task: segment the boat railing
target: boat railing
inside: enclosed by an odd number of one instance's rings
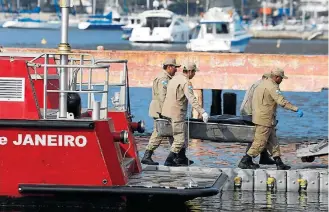
[[[120,110],[130,110],[129,100],[129,96],[128,73],[128,60],[114,60],[102,59],[93,61],[89,59],[80,60],[87,63],[92,63],[96,65],[105,64],[111,65],[112,64],[123,64],[123,69],[120,73],[119,81],[115,82],[108,82],[107,86],[113,87],[120,87],[120,92],[115,92],[113,97],[111,99],[113,105],[115,109]],[[73,90],[75,89],[74,87],[78,85],[80,89],[84,86],[88,86],[88,89],[92,89],[93,86],[106,86],[101,83],[92,83],[93,79],[92,72],[88,72],[88,82],[86,83],[82,82],[82,73],[79,68],[73,72],[72,81],[71,85]],[[91,93],[88,93],[88,98],[87,109],[92,109],[94,98]],[[103,93],[102,104],[101,110],[106,106],[104,101],[108,101]],[[72,63],[80,61],[79,59],[72,58],[71,61]],[[81,82],[77,83],[78,75],[80,75],[80,81]]]
[[[28,67],[34,68],[36,75],[37,73],[36,67],[43,67],[43,114],[42,118],[47,119],[48,110],[47,107],[47,94],[50,93],[71,93],[88,94],[88,108],[91,108],[90,100],[92,94],[103,94],[103,96],[106,100],[102,109],[104,110],[104,114],[107,114],[108,108],[108,99],[109,69],[110,65],[109,63],[97,64],[93,56],[88,54],[84,54],[70,53],[66,54],[58,53],[44,53],[35,58],[31,60],[27,63]],[[56,68],[58,74],[60,70],[65,69],[67,72],[67,79],[63,82],[60,81],[59,84],[64,83],[67,89],[62,89],[58,88],[57,90],[51,89],[53,90],[48,89],[48,74],[49,68]],[[92,72],[97,69],[105,70],[104,89],[100,90],[92,89],[94,84],[92,80]],[[68,56],[68,62],[66,65],[58,64],[50,64],[48,58],[66,55]],[[83,74],[87,69],[87,77],[88,75],[87,83],[83,83]],[[78,72],[80,75],[79,89],[77,89],[77,76]],[[40,58],[44,58],[43,63],[36,63],[36,60]],[[88,58],[89,64],[84,64],[86,56]],[[67,118],[71,119],[74,118],[71,114],[68,114]],[[102,119],[106,119],[108,115],[103,115],[105,116],[99,117]],[[82,88],[86,84],[87,89]],[[57,118],[59,118],[59,114],[57,111]]]

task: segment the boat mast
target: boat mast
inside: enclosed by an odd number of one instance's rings
[[[58,52],[61,53],[60,57],[60,61],[61,65],[68,65],[68,55],[71,51],[71,47],[68,43],[68,32],[69,16],[70,0],[60,0],[61,16],[61,42],[58,47]],[[58,117],[61,118],[67,118],[67,95],[66,91],[68,90],[68,68],[64,68],[62,67],[59,74],[60,78],[60,85],[59,89],[61,92],[60,91],[59,104],[59,113]]]
[[[92,0],[92,15],[96,15],[96,0]]]
[[[20,5],[20,0],[17,0],[16,3],[16,10],[19,11]]]

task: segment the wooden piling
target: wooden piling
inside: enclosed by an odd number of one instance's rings
[[[231,93],[227,92],[223,94],[223,114],[236,115],[237,97],[235,93]]]
[[[222,95],[222,90],[217,90],[213,89],[212,92],[212,102],[210,115],[212,116],[215,115],[221,115],[222,113],[222,109],[221,104],[222,100],[221,93]]]

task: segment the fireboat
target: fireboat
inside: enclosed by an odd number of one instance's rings
[[[62,15],[61,36],[61,42],[56,53],[29,54],[21,53],[0,53],[0,142],[1,148],[0,159],[1,163],[0,170],[0,196],[15,198],[36,196],[81,195],[114,195],[127,198],[134,196],[145,196],[156,195],[190,200],[195,198],[215,195],[220,192],[228,177],[224,172],[217,168],[188,167],[142,166],[139,160],[134,131],[143,132],[145,127],[143,121],[134,122],[130,109],[128,70],[128,60],[97,60],[92,55],[72,53],[68,40],[68,27],[70,0],[60,2]],[[123,66],[119,83],[113,83],[109,81],[110,66]],[[94,73],[100,71],[106,75],[103,83],[95,82],[92,77]],[[114,98],[109,98],[109,90],[111,86],[120,88],[120,92],[115,93]],[[83,109],[81,100],[84,95],[87,99],[87,107]],[[101,101],[96,100],[97,95],[101,96]],[[82,76],[89,76],[85,80]]]

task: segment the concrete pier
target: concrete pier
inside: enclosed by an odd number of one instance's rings
[[[298,31],[278,30],[249,30],[249,33],[251,33],[254,39],[298,39],[307,40],[313,35],[318,32],[322,32],[316,30],[312,31],[298,32]],[[326,32],[324,32],[320,34],[317,36],[313,38],[316,40],[328,40],[328,33]]]
[[[222,190],[229,191],[235,190],[246,191],[260,191],[289,192],[294,193],[303,192],[309,194],[317,193],[328,194],[328,156],[316,158],[314,162],[310,163],[304,163],[296,157],[296,143],[281,144],[282,160],[292,166],[291,170],[276,170],[276,165],[261,165],[260,169],[254,170],[249,170],[237,168],[237,165],[245,153],[246,146],[234,143],[229,144],[217,143],[205,141],[203,142],[197,142],[192,140],[189,144],[187,155],[189,159],[194,160],[195,164],[191,165],[191,170],[195,170],[199,167],[204,167],[214,168],[228,175],[228,180]],[[153,159],[162,165],[169,151],[169,145],[163,143],[157,150],[155,156],[154,154]],[[140,157],[142,157],[149,137],[138,137],[137,141]],[[188,167],[175,168],[187,173],[189,169]],[[258,158],[254,158],[255,162],[258,163]]]
[[[328,87],[328,55],[309,56],[299,55],[277,55],[255,54],[230,54],[187,52],[165,52],[143,51],[134,51],[82,50],[73,50],[73,52],[81,52],[88,53],[99,59],[128,59],[129,81],[130,87],[151,87],[152,80],[161,69],[162,63],[166,57],[176,57],[179,63],[183,63],[189,61],[195,62],[201,70],[192,81],[194,89],[222,89],[245,90],[253,83],[261,77],[263,73],[268,72],[275,67],[283,68],[289,79],[285,80],[280,86],[282,91],[318,92],[322,89]],[[1,48],[1,52],[28,52],[32,53],[55,52],[56,49],[18,48]],[[112,65],[110,72],[110,81],[119,81],[121,68],[123,67]],[[102,73],[93,73],[93,79],[103,82],[104,77]]]

